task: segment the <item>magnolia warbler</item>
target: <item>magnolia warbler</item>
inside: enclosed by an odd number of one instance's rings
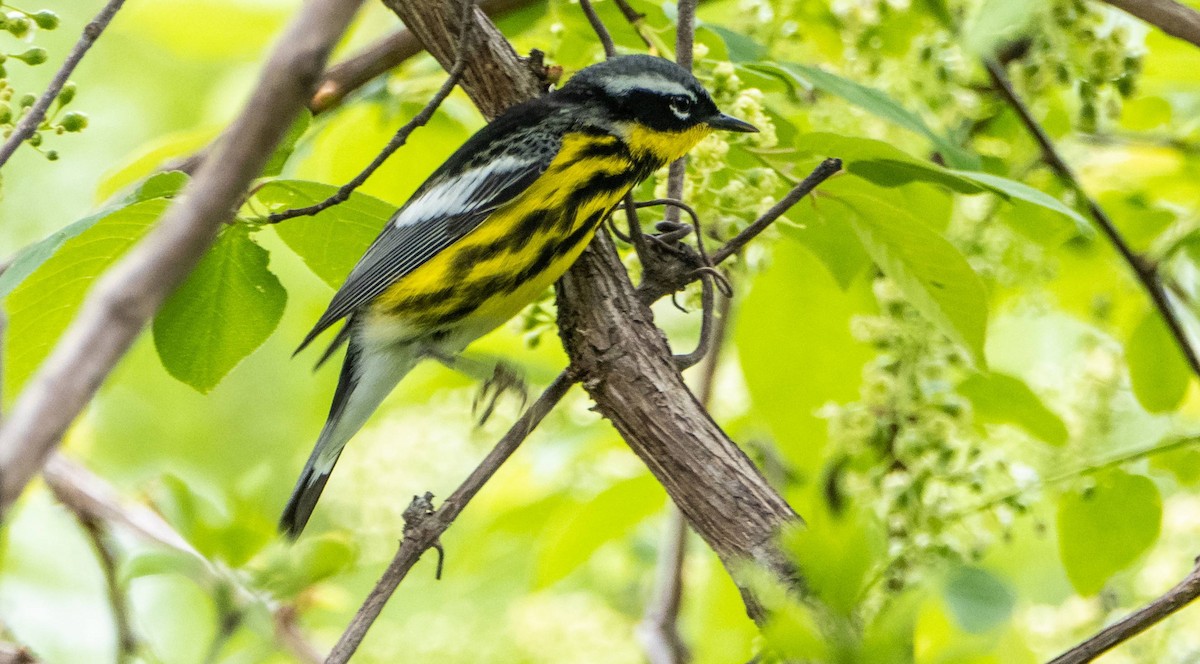
[[[713,129],[754,132],[754,125],[721,113],[695,76],[668,60],[639,54],[612,58],[577,72],[563,87],[535,100],[513,107],[479,131],[438,168],[394,216],[363,255],[299,349],[342,319],[347,319],[324,357],[345,343],[347,350],[328,418],[282,516],[280,529],[294,538],[302,532],[342,450],[399,381],[424,357],[453,358],[474,340],[510,319],[557,280],[580,254],[606,216],[634,186],[667,163],[681,157]]]

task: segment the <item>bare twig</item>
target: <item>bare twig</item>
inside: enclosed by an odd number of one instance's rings
[[[308,103],[308,109],[316,116],[336,108],[351,94],[371,81],[424,51],[424,47],[408,29],[401,29],[366,47],[362,51],[327,69]],[[212,148],[211,144],[188,156],[167,162],[159,169],[165,171],[176,170],[191,174],[197,170]],[[491,16],[500,16],[527,5],[532,4],[538,0],[481,0],[479,4],[481,10]]]
[[[1052,660],[1049,664],[1082,664],[1092,661],[1104,653],[1139,634],[1178,611],[1200,597],[1200,565],[1197,565],[1181,582],[1153,601]]]
[[[740,251],[751,241],[805,196],[812,192],[816,187],[841,169],[842,163],[840,159],[832,158],[824,161],[808,176],[798,184],[757,220],[741,231],[713,254],[713,263],[719,264]]]
[[[667,509],[655,573],[655,586],[645,612],[635,631],[649,664],[684,664],[690,660],[690,653],[678,630],[678,619],[683,590],[682,569],[685,558],[688,529],[682,513],[672,504]]]
[[[694,366],[708,355],[713,346],[714,340],[713,330],[715,313],[714,289],[712,282],[714,278],[711,274],[705,274],[701,279],[702,318],[699,337],[696,348],[692,352],[685,355],[676,355],[674,359],[678,368],[682,370]]]
[[[683,664],[690,660],[690,654],[677,628],[683,588],[682,571],[686,550],[687,527],[681,512],[673,505],[668,508],[656,572],[653,594],[636,632],[650,664]],[[725,341],[732,301],[730,297],[722,297],[719,302],[713,337],[713,350],[704,359],[696,397],[706,408],[711,404],[721,349]]]
[[[214,580],[229,578],[193,546],[156,512],[142,505],[124,501],[112,485],[79,464],[55,452],[51,456],[43,470],[43,478],[57,500],[80,518],[119,527],[145,541],[173,550],[190,557],[198,563],[206,576]],[[272,607],[276,623],[276,634],[280,644],[295,655],[299,660],[310,664],[323,661],[295,624],[295,608],[285,605]],[[254,599],[248,590],[240,586],[236,590],[242,598],[248,601]]]
[[[606,28],[589,0],[579,0],[581,8],[601,43],[607,59],[616,55],[615,45],[611,35]]]
[[[690,71],[693,66],[693,60],[696,0],[679,0],[677,7],[676,50],[676,61],[682,67]],[[667,197],[676,200],[682,200],[685,181],[687,159],[686,155],[670,164],[668,171],[667,186]],[[679,219],[679,208],[672,206],[664,210],[664,220],[677,223]]]
[[[130,621],[128,602],[118,574],[118,554],[114,549],[108,529],[102,522],[91,516],[77,511],[76,518],[91,542],[106,583],[106,588],[116,636],[116,660],[118,664],[131,661],[136,655],[138,648],[138,642]]]
[[[1200,46],[1200,12],[1173,0],[1102,0],[1105,2],[1145,21],[1159,28],[1168,34]]]
[[[298,611],[294,606],[284,605],[275,610],[274,617],[275,640],[298,658],[303,664],[320,664],[325,661],[323,656],[301,631],[298,624]]]
[[[102,277],[86,299],[78,315],[17,400],[0,433],[0,513],[7,513],[32,477],[37,474],[70,425],[170,292],[186,277],[214,241],[218,228],[230,218],[237,204],[311,94],[329,52],[346,27],[363,0],[314,0],[307,2],[274,51],[249,102],[199,172],[153,230]]]
[[[475,23],[469,19],[474,9],[474,2],[468,1],[464,3],[463,27],[460,33],[456,60],[446,79],[436,93],[410,121],[399,128],[387,144],[375,157],[367,167],[328,198],[313,205],[272,214],[267,217],[267,223],[277,223],[296,217],[313,215],[346,201],[353,192],[357,189],[401,147],[406,144],[408,137],[418,128],[428,123],[442,103],[451,93],[458,82],[467,62],[466,54],[470,46],[471,30]]]
[[[0,168],[2,168],[15,152],[22,142],[30,138],[44,118],[47,111],[60,92],[79,63],[106,28],[123,4],[125,0],[110,0],[105,6],[85,27],[80,37],[42,95],[20,120],[7,140],[0,148]]]
[[[626,0],[615,0],[615,3],[625,19],[632,27],[647,48],[653,48],[653,45],[643,32],[643,22],[645,15],[636,11]]]
[[[1121,235],[1113,222],[1095,200],[1086,191],[1069,165],[1058,151],[1052,140],[1014,90],[1006,75],[1003,66],[989,59],[985,64],[997,91],[1009,106],[1017,113],[1026,129],[1042,150],[1042,160],[1086,202],[1091,217],[1132,271],[1161,315],[1193,373],[1200,378],[1200,357],[1188,337],[1184,324],[1169,299],[1167,291],[1158,275],[1159,266],[1133,250]]]
[[[395,590],[424,552],[438,545],[441,536],[476,494],[542,420],[565,395],[576,379],[569,368],[563,371],[530,406],[476,468],[439,508],[429,513],[418,514],[416,509],[410,514],[398,552],[353,619],[327,659],[327,664],[341,664],[349,660]]]
[[[124,503],[114,488],[104,480],[77,463],[70,460],[55,452],[46,463],[42,476],[57,499],[80,517],[120,525],[141,538],[204,560],[203,556],[180,535],[156,512],[144,506]]]

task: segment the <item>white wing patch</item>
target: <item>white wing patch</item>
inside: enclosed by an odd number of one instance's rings
[[[605,80],[601,84],[608,93],[615,96],[619,96],[632,90],[639,89],[663,95],[679,95],[695,101],[694,94],[679,82],[648,74],[643,73],[634,75],[614,76]]]
[[[510,156],[503,156],[478,168],[466,171],[453,178],[441,181],[410,201],[397,215],[392,223],[397,228],[415,225],[434,219],[469,214],[478,210],[490,203],[496,193],[497,174],[506,172],[519,173],[526,170],[534,162]],[[499,178],[502,182],[508,178]]]

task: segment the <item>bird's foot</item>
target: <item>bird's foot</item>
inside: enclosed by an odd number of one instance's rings
[[[472,413],[478,417],[478,425],[482,426],[490,418],[501,396],[508,391],[520,396],[522,410],[525,406],[528,398],[528,389],[522,373],[514,367],[501,362],[496,364],[492,376],[483,382],[473,402]]]

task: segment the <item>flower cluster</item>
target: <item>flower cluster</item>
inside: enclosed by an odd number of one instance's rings
[[[968,371],[962,351],[910,306],[892,281],[881,276],[874,284],[881,313],[855,319],[853,333],[879,351],[878,357],[865,367],[859,402],[827,407],[822,413],[829,421],[831,441],[845,456],[836,485],[847,496],[871,496],[869,503],[886,529],[889,547],[883,579],[887,589],[894,590],[916,583],[932,561],[943,560],[973,560],[979,558],[997,535],[1001,535],[1016,514],[1026,511],[1028,492],[1011,491],[1016,497],[991,503],[991,498],[1026,484],[1035,474],[1008,461],[994,434],[986,442],[975,425],[970,402],[954,389]]]

